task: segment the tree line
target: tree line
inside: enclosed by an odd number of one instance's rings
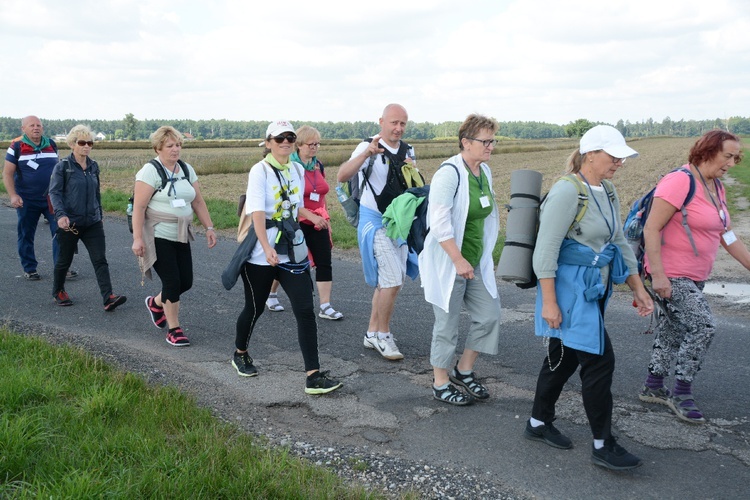
[[[129,112],[122,120],[81,119],[42,119],[47,136],[64,135],[75,125],[81,123],[89,125],[95,133],[101,132],[110,140],[144,140],[161,125],[170,125],[193,138],[209,140],[263,138],[268,121],[238,121],[222,119],[199,120],[179,119],[168,120],[138,119]],[[660,123],[650,118],[641,122],[619,121],[613,125],[627,137],[672,136],[698,136],[711,129],[720,128],[738,134],[750,134],[750,118],[734,117],[726,119],[674,121],[667,116]],[[533,121],[501,121],[498,135],[515,139],[548,139],[570,137],[580,137],[586,130],[601,122],[593,122],[583,118],[565,125]],[[295,126],[306,124],[317,128],[325,139],[352,139],[369,137],[379,132],[379,126],[375,121],[337,122],[294,121]],[[406,140],[426,140],[457,137],[460,121],[451,121],[439,123],[410,121],[405,134]],[[0,117],[0,140],[11,140],[20,134],[20,118]]]

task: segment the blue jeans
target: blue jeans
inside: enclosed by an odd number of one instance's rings
[[[49,227],[52,238],[52,243],[53,265],[57,260],[59,249],[58,243],[55,236],[58,228],[54,214],[50,213],[48,207],[46,199],[40,200],[35,200],[23,199],[23,206],[17,209],[18,223],[17,227],[18,237],[18,252],[24,271],[28,273],[36,272],[38,263],[35,255],[34,244],[36,231],[41,214],[49,221]]]

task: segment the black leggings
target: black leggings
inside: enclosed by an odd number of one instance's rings
[[[235,345],[238,350],[243,351],[247,350],[252,332],[257,321],[264,311],[266,301],[274,279],[278,280],[288,297],[297,323],[298,339],[304,362],[306,372],[320,369],[318,353],[317,326],[312,291],[312,282],[309,269],[299,275],[275,266],[245,263],[240,274],[244,285],[245,305],[237,320]]]
[[[309,224],[301,223],[300,226],[303,232],[308,249],[312,255],[316,271],[316,282],[328,282],[332,281],[332,270],[331,247],[330,234],[328,229],[316,230],[314,226]]]
[[[173,241],[155,237],[155,248],[157,259],[153,266],[154,269],[162,281],[162,302],[169,301],[173,303],[179,302],[181,294],[189,290],[193,283],[193,268],[190,244]]]

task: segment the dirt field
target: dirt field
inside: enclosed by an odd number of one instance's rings
[[[685,163],[689,149],[696,138],[647,138],[628,142],[640,154],[640,158],[628,160],[613,179],[624,207],[629,207],[632,202],[648,190],[666,172]],[[566,159],[572,149],[567,149],[517,153],[495,154],[489,163],[493,172],[494,186],[498,203],[502,206],[508,203],[510,174],[515,169],[530,169],[540,171],[544,177],[542,192],[546,192],[557,178],[564,173]],[[104,187],[131,192],[135,173],[150,156],[149,151],[131,150],[99,150],[91,154],[102,166],[102,182]],[[205,197],[234,201],[245,190],[247,179],[245,173],[202,175],[201,180],[202,189]],[[228,148],[224,149],[188,149],[184,151],[183,158],[198,168],[204,162],[215,162],[223,156],[233,163],[246,161],[248,170],[260,157],[260,148]],[[714,278],[735,281],[747,277],[746,271],[721,249],[714,271]],[[746,213],[734,210],[732,214],[733,228],[744,241],[750,241],[750,218]],[[419,160],[419,149],[417,148],[418,164],[428,181],[436,169],[444,159]],[[337,166],[329,165],[326,169],[327,179],[335,179]],[[332,203],[330,209],[339,210],[338,204]],[[501,217],[504,223],[506,212],[501,210]],[[731,184],[731,177],[724,181]]]

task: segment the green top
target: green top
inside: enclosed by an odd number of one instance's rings
[[[467,166],[469,177],[469,208],[466,221],[465,231],[461,248],[462,256],[474,267],[478,266],[483,252],[484,222],[485,218],[491,214],[494,202],[489,185],[489,183],[482,169],[480,167],[480,176],[475,176]],[[488,202],[486,207],[482,207],[481,200],[485,196]]]

